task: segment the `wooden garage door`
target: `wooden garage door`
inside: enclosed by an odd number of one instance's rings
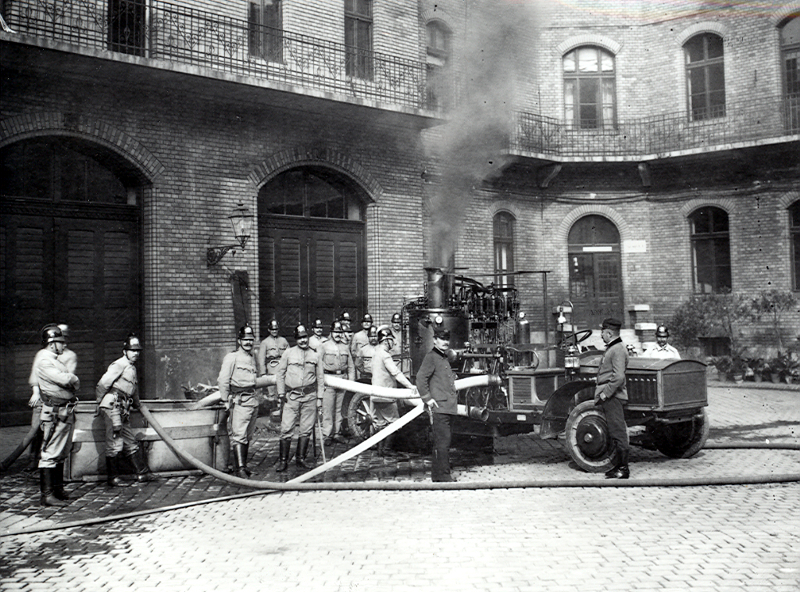
[[[69,346],[78,354],[78,374],[82,384],[80,398],[85,401],[94,399],[94,386],[108,364],[121,354],[123,340],[129,331],[140,332],[141,290],[138,207],[132,206],[91,205],[62,208],[47,204],[37,207],[4,199],[0,229],[0,310],[2,331],[0,335],[0,366],[2,407],[0,421],[4,425],[16,425],[30,420],[28,377],[35,352],[41,347],[40,329],[49,322],[66,323],[70,328]]]

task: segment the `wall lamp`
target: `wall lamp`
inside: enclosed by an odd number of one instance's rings
[[[254,216],[241,202],[229,217],[237,244],[224,246],[212,247],[207,247],[207,266],[210,267],[217,264],[223,258],[225,254],[232,250],[239,249],[244,250],[247,241],[251,235]]]

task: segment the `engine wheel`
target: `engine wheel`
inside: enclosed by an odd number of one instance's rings
[[[710,427],[705,409],[703,409],[700,416],[690,421],[673,424],[657,425],[648,428],[648,432],[652,434],[655,446],[661,453],[671,458],[690,458],[702,449],[709,435]]]
[[[360,393],[354,393],[350,399],[347,410],[347,416],[348,428],[353,437],[362,440],[366,439],[376,432],[376,414],[374,406],[370,400],[370,396]]]
[[[567,420],[565,433],[567,451],[571,457],[580,468],[588,472],[604,472],[612,469],[612,441],[609,434],[605,416],[601,410],[595,406],[593,401],[586,401],[576,406],[570,413]]]

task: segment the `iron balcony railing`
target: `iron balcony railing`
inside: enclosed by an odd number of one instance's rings
[[[618,121],[615,125],[597,129],[583,129],[556,119],[528,112],[517,113],[516,132],[511,142],[511,149],[523,154],[528,153],[567,158],[601,157],[605,158],[655,156],[684,151],[716,149],[731,144],[766,140],[800,134],[800,95],[793,94],[780,97],[763,98],[750,101],[728,102],[719,116],[712,115],[693,122],[685,112]]]
[[[10,28],[19,34],[41,37],[85,47],[96,48],[149,58],[206,67],[235,74],[250,76],[418,109],[427,108],[426,65],[422,62],[409,60],[264,26],[255,22],[180,6],[158,0],[5,0],[5,16]]]

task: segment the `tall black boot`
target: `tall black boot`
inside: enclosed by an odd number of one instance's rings
[[[620,464],[613,474],[609,476],[607,474],[607,478],[624,479],[629,479],[630,473],[628,462],[629,452],[628,450],[620,450]]]
[[[249,456],[249,443],[243,445],[243,455],[244,463],[243,467],[247,477],[251,477],[251,471],[248,469],[247,464],[247,460]]]
[[[379,444],[378,452],[379,456],[386,457],[392,457],[396,455],[396,454],[392,447],[393,441],[396,435],[393,433],[384,438]]]
[[[42,506],[53,506],[57,507],[66,506],[65,502],[58,499],[54,494],[53,479],[54,479],[53,468],[40,468],[40,491],[41,493],[40,502]]]
[[[614,448],[610,456],[612,460],[612,465],[610,469],[605,472],[605,478],[613,478],[621,463],[620,458],[621,458],[620,449],[616,445],[616,443],[613,443]]]
[[[152,475],[145,459],[145,451],[140,447],[138,450],[129,456],[136,471],[136,479],[140,482],[156,481],[156,477]]]
[[[117,475],[118,475],[119,471],[117,460],[118,460],[116,456],[112,457],[106,457],[107,486],[113,487],[120,486],[121,482]]]
[[[63,501],[69,500],[69,496],[64,489],[64,478],[63,480],[64,462],[57,464],[53,471],[53,492],[56,498]]]
[[[278,468],[275,470],[278,472],[283,472],[287,470],[288,466],[288,461],[290,452],[291,440],[289,439],[279,439],[279,459]]]
[[[305,462],[310,442],[310,438],[307,436],[302,436],[298,438],[296,454],[296,466],[303,468],[310,468],[308,464]]]
[[[235,466],[236,474],[239,478],[248,479],[249,473],[246,468],[246,452],[245,445],[236,442],[233,446],[235,461]]]

